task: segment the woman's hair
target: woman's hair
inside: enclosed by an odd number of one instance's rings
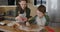
[[[40,5],[37,9],[44,14],[45,12],[46,14],[46,7],[44,5]]]
[[[17,2],[26,1],[27,4],[27,0],[20,0]]]
[[[25,12],[28,7],[26,5],[26,8],[23,10],[20,5],[19,3],[17,6],[18,11],[20,11],[20,14],[24,13],[24,11],[25,9]],[[25,0],[20,0],[17,2],[26,1],[27,4],[27,1]]]

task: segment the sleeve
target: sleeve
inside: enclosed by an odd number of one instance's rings
[[[50,19],[49,21],[49,16],[48,15],[44,16],[46,17],[46,22],[45,26],[48,26]]]
[[[35,23],[36,16],[34,17],[30,20],[29,21],[30,24],[36,24],[36,21]]]
[[[28,8],[26,13],[27,13],[26,17],[29,18],[30,16],[31,11],[30,8]]]

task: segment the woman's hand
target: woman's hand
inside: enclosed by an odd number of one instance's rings
[[[23,22],[27,21],[27,18],[25,17],[17,16],[15,19],[21,21],[25,21]]]
[[[16,23],[15,23],[17,27],[18,26],[19,28],[20,24]]]
[[[25,21],[23,22],[27,21],[27,18],[22,18],[22,21]]]
[[[20,18],[20,16],[18,16],[14,19],[19,20]]]

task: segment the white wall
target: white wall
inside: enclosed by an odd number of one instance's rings
[[[47,0],[47,8],[48,14],[50,18],[50,21],[53,21],[49,23],[51,24],[50,25],[53,27],[60,27],[60,0]]]
[[[60,21],[58,21],[60,16],[59,14],[60,14],[59,10],[60,8],[59,0],[47,0],[48,2],[47,1],[48,5],[47,3],[48,8],[47,6],[48,10],[48,13],[51,19],[51,21],[52,21],[60,22]]]

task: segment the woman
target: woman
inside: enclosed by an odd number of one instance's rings
[[[23,20],[23,22],[27,21],[28,18],[30,18],[30,10],[27,6],[27,1],[25,0],[19,0],[18,3],[17,7],[18,15],[16,18],[16,19],[18,22],[22,22]]]

